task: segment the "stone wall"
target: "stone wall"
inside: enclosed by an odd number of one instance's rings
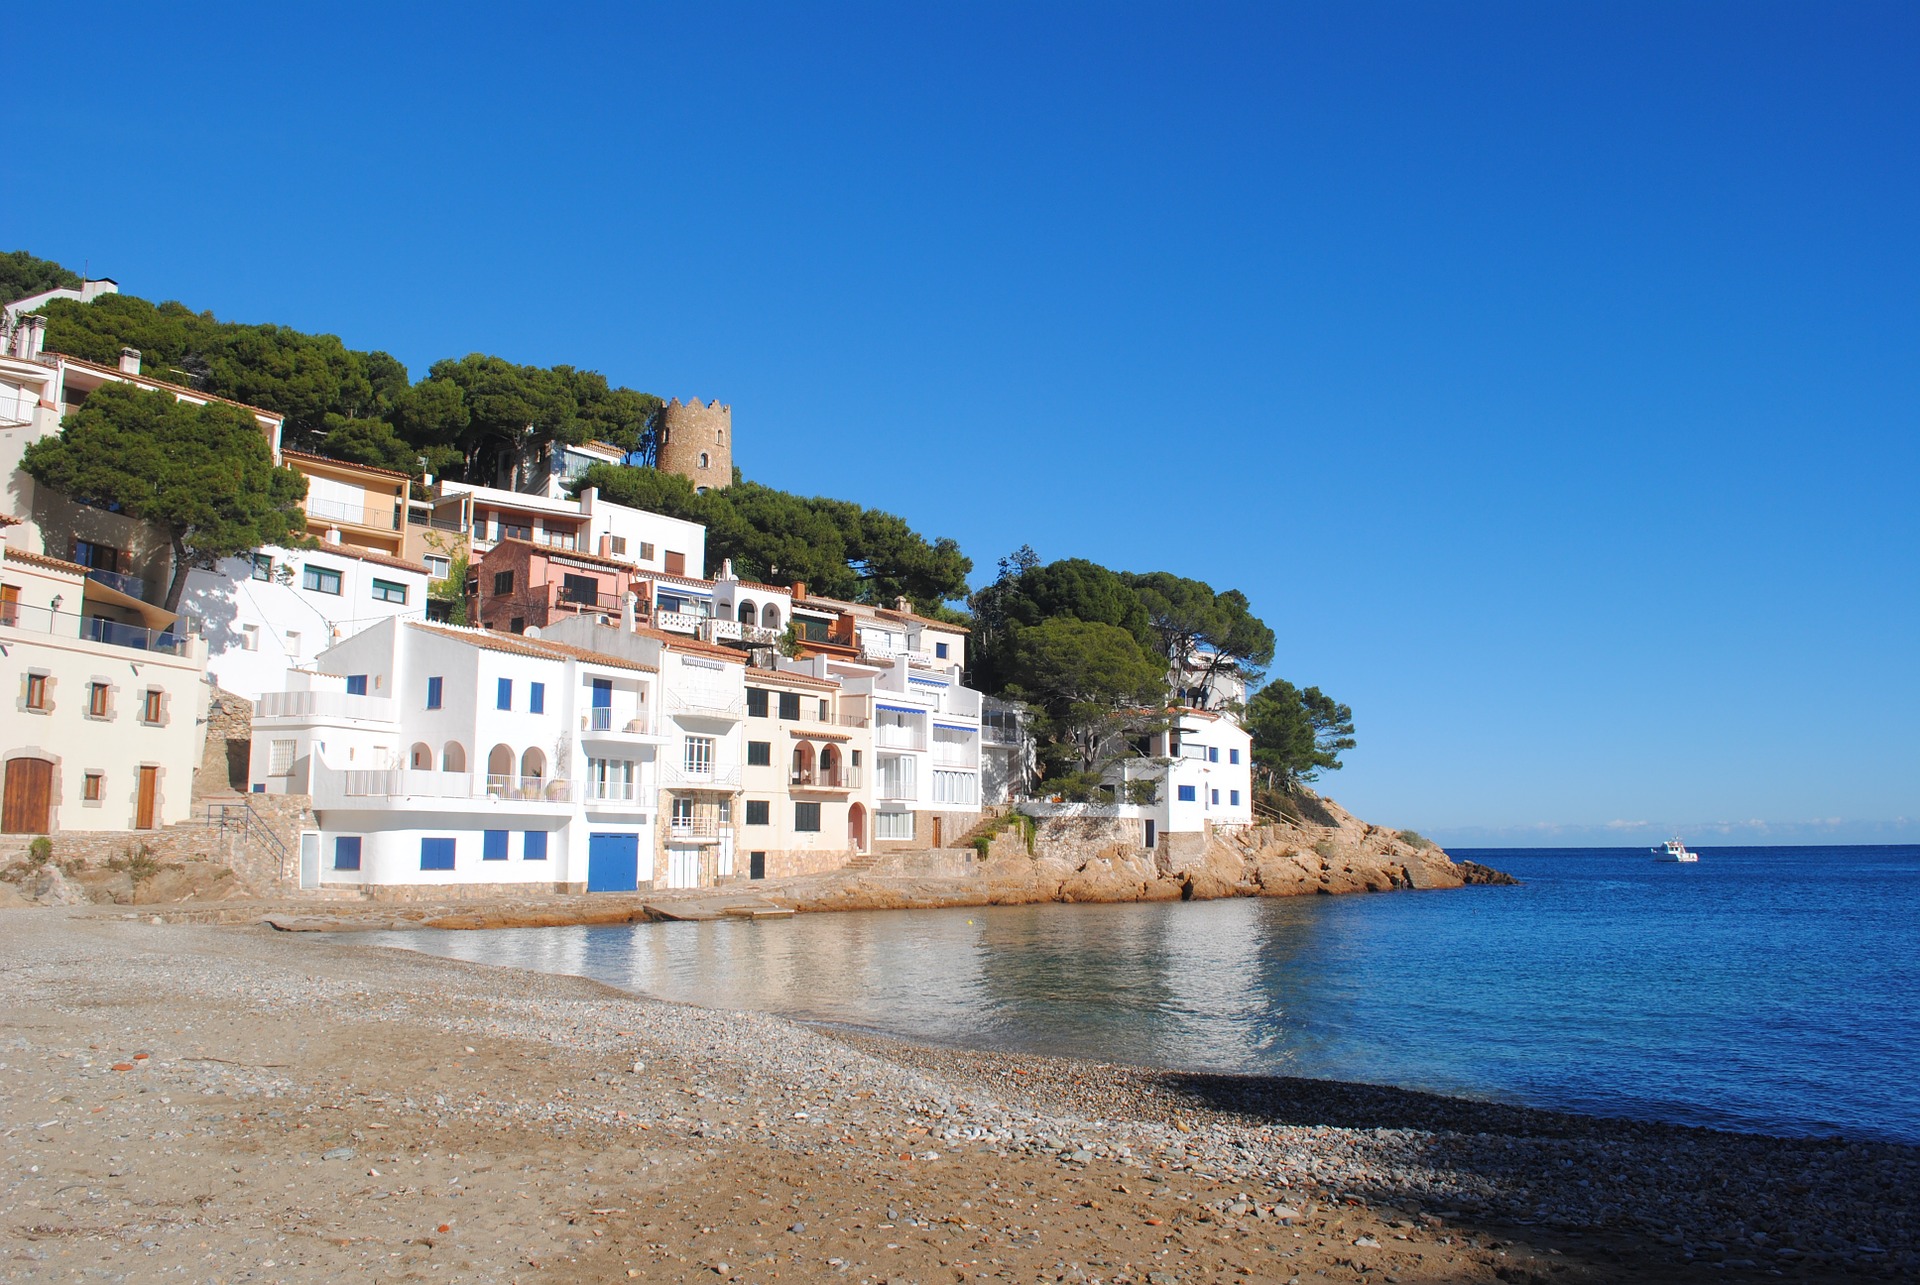
[[[1042,860],[1058,860],[1077,865],[1091,858],[1145,855],[1143,822],[1138,819],[1094,816],[1036,818],[1035,858]],[[1026,855],[1023,841],[1019,855]]]
[[[930,878],[974,877],[981,873],[978,855],[973,849],[942,848],[929,850],[908,851],[879,855],[863,870],[862,874],[889,877]],[[1024,844],[1020,849],[1024,857]]]
[[[247,792],[248,786],[253,702],[213,685],[207,713],[206,740],[203,755],[192,784],[192,795],[196,802],[210,795]]]
[[[765,878],[776,878],[823,873],[842,868],[854,860],[856,855],[852,850],[808,849],[770,850],[765,851]],[[735,874],[738,879],[747,879],[750,874],[751,851],[736,850]]]

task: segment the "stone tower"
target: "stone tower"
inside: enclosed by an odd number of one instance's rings
[[[662,406],[658,424],[656,468],[688,478],[698,491],[729,487],[733,472],[731,449],[731,408],[716,401],[703,404],[696,398],[684,403],[675,398]]]

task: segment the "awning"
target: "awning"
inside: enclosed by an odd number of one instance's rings
[[[876,702],[875,708],[882,711],[913,715],[926,715],[929,711],[923,708],[898,706],[880,703]]]
[[[965,733],[975,733],[978,729],[972,726],[941,723],[936,721],[934,726],[948,730],[953,730]]]
[[[178,615],[114,588],[89,576],[82,585],[84,601],[115,606],[134,611],[140,616],[145,626],[150,629],[166,629],[177,621]]]

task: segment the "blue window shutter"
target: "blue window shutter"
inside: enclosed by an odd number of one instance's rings
[[[544,714],[544,683],[534,681],[530,684],[529,701],[529,712],[536,714]]]
[[[936,643],[935,648],[936,658],[948,658],[948,644],[944,643]]]
[[[524,833],[523,858],[530,861],[544,861],[547,857],[548,833],[544,831],[530,831]]]
[[[1210,792],[1210,804],[1217,806],[1219,803],[1219,791],[1213,788]]]
[[[346,680],[346,690],[348,694],[363,696],[367,694],[368,675],[349,675]]]
[[[1237,748],[1229,750],[1229,764],[1238,764],[1240,761],[1240,752]]]
[[[592,682],[592,708],[610,708],[612,683],[610,679],[594,678]]]
[[[507,678],[500,678],[497,682],[497,708],[503,710],[512,710],[512,680]]]
[[[1232,790],[1229,797],[1230,805],[1237,807],[1240,803],[1240,792],[1237,790]]]
[[[427,684],[426,709],[442,709],[443,681],[442,677],[428,677]]]
[[[1219,762],[1219,752],[1217,747],[1209,747],[1208,752],[1208,761],[1214,763]]]
[[[489,830],[484,831],[483,852],[483,861],[506,860],[508,856],[508,844],[509,832],[505,830]]]
[[[1190,785],[1182,785],[1178,787],[1178,797],[1180,801],[1188,802],[1192,802],[1196,800],[1195,787]]]
[[[357,871],[361,869],[361,855],[362,839],[357,836],[340,836],[335,839],[334,869],[339,870]]]
[[[434,870],[452,871],[455,867],[455,840],[450,837],[430,837],[421,839],[421,863],[420,867],[423,871]]]

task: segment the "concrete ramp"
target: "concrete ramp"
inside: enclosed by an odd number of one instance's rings
[[[763,897],[747,894],[721,892],[695,893],[644,902],[643,909],[648,918],[661,921],[713,921],[727,918],[772,919],[793,917],[794,910]]]

